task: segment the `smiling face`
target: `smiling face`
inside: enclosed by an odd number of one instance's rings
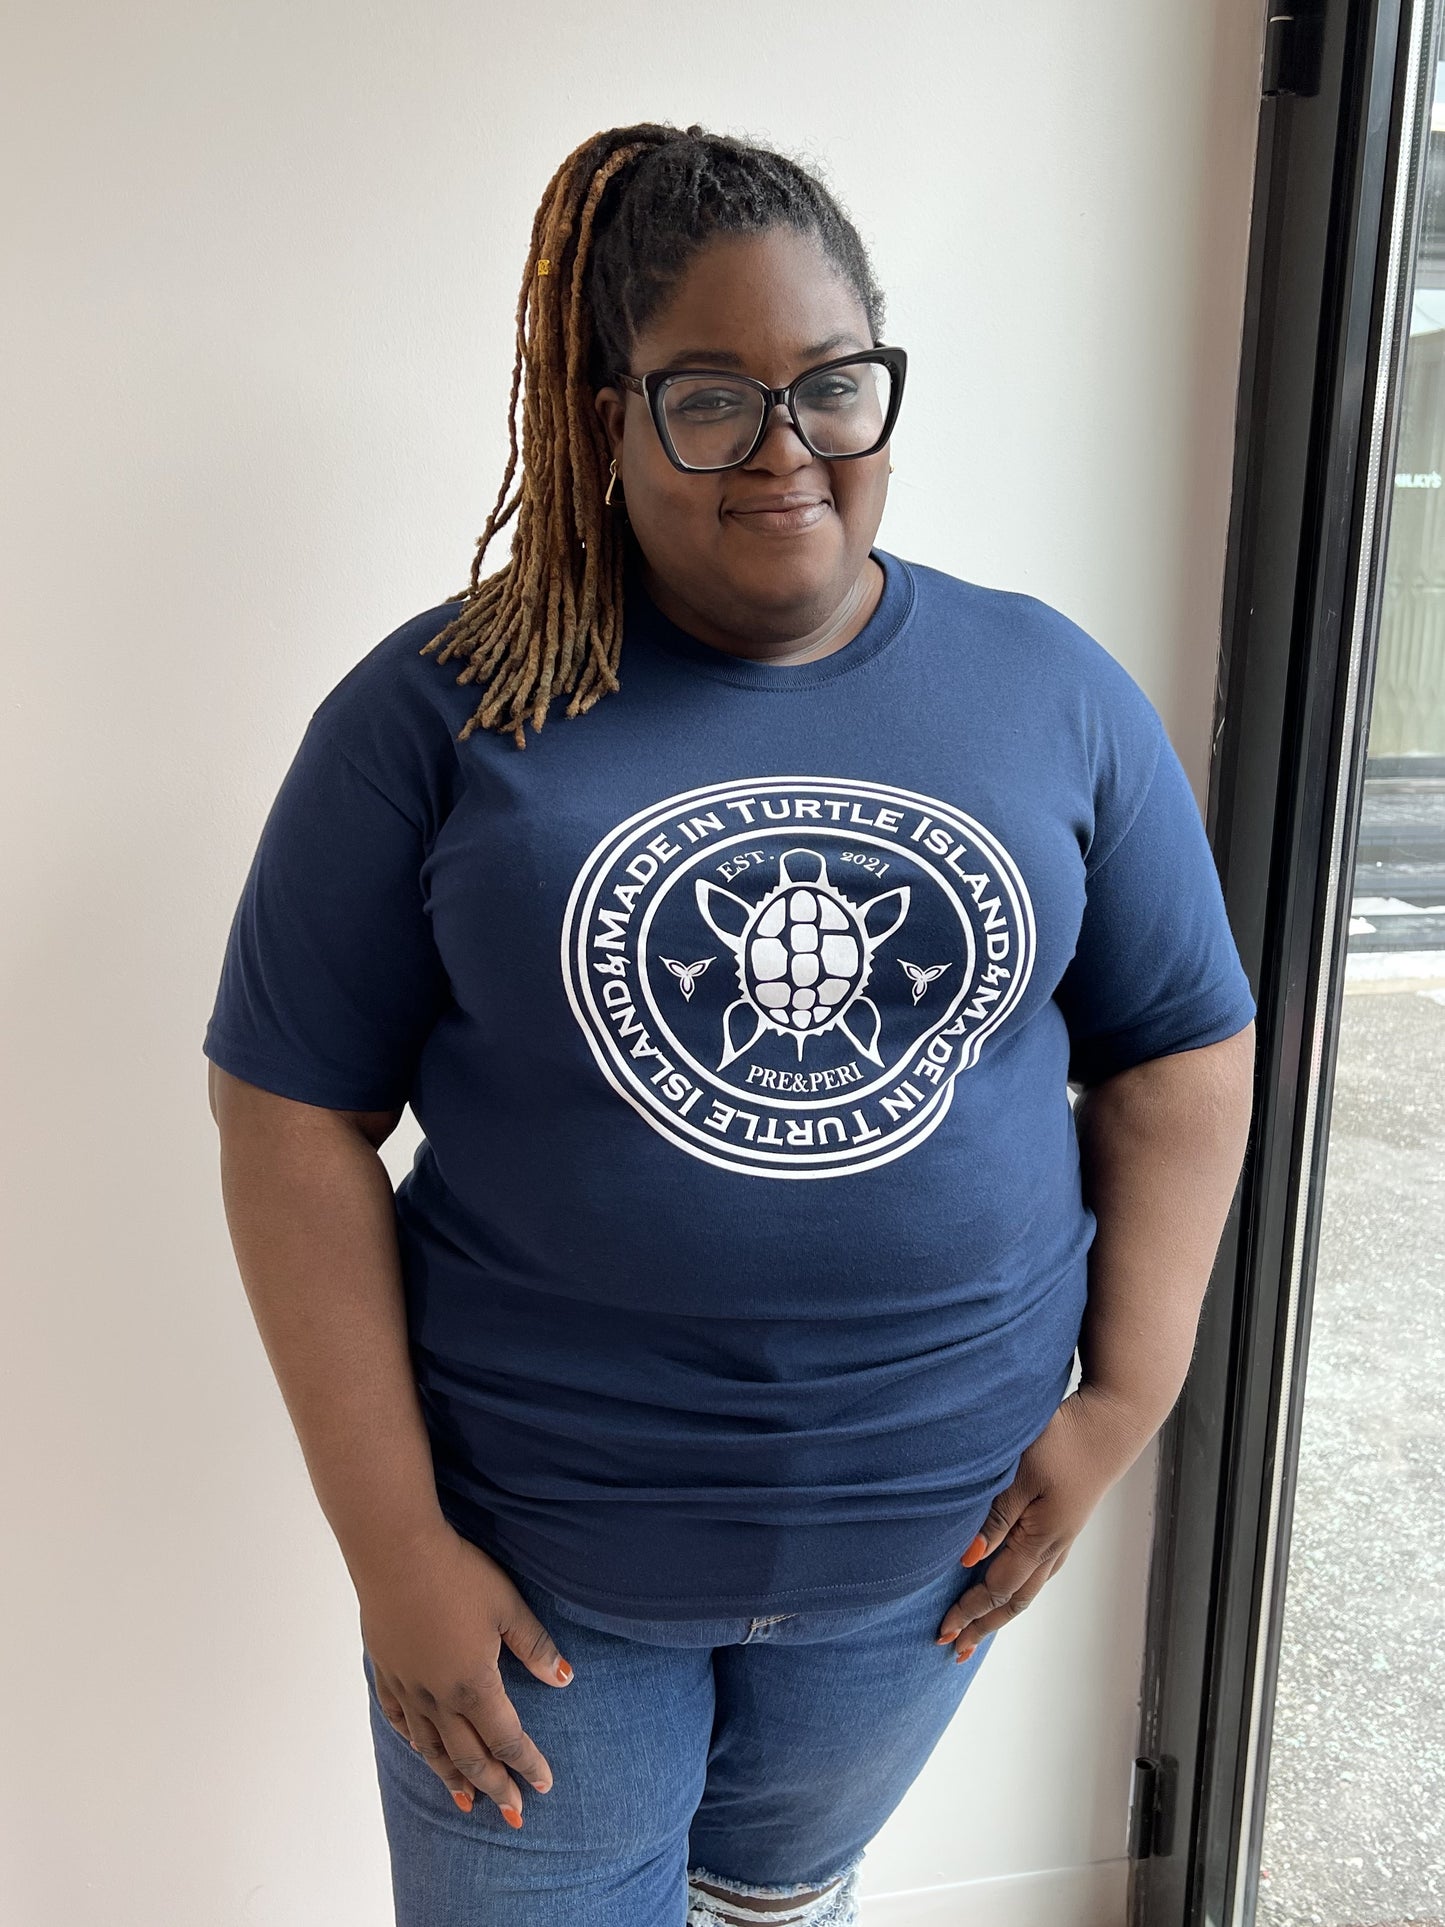
[[[837,648],[868,619],[882,576],[869,557],[886,502],[888,447],[861,458],[829,461],[812,456],[781,409],[775,409],[762,445],[745,465],[713,474],[680,472],[667,458],[644,396],[607,386],[596,394],[650,592],[668,615],[706,642],[780,660]],[[759,234],[714,236],[698,251],[662,308],[635,339],[628,373],[692,367],[731,370],[781,388],[810,366],[873,345],[864,303],[811,235],[779,226]]]

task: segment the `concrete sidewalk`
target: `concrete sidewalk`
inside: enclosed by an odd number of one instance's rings
[[[1402,970],[1395,981],[1356,975],[1345,996],[1329,1151],[1270,1773],[1258,1919],[1262,1927],[1441,1927],[1445,1920],[1445,1406],[1445,994],[1445,958],[1436,952],[1438,976]]]

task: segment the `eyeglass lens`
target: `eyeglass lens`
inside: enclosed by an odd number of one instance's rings
[[[767,404],[759,390],[718,375],[685,375],[671,379],[662,398],[663,413],[676,454],[689,467],[716,468],[740,461],[756,439]],[[891,399],[892,373],[884,363],[863,361],[834,367],[808,378],[794,393],[794,410],[804,434],[820,456],[847,456],[868,453],[880,442]]]

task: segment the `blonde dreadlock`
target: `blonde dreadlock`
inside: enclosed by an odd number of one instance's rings
[[[860,294],[877,338],[884,306],[862,243],[852,224],[820,181],[791,158],[698,128],[647,123],[600,132],[569,153],[549,182],[535,216],[516,314],[516,352],[508,411],[509,453],[501,488],[478,542],[459,613],[420,650],[440,662],[466,657],[457,683],[481,682],[481,701],[458,735],[464,741],[478,726],[508,732],[525,748],[525,726],[540,729],[555,696],[568,695],[566,714],[573,718],[619,687],[626,532],[603,499],[609,447],[592,395],[626,364],[633,335],[652,317],[696,250],[714,231],[757,232],[782,223],[813,233]],[[492,539],[516,515],[510,561],[483,580],[481,562]],[[508,499],[519,464],[518,399],[522,401],[521,478]]]

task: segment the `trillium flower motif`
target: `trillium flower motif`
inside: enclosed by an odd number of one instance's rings
[[[710,956],[689,964],[685,964],[664,956],[661,960],[667,969],[678,981],[684,1000],[690,1001],[697,980],[707,969],[714,958]]]
[[[912,983],[912,999],[915,1006],[921,1001],[929,985],[943,975],[951,966],[947,963],[924,967],[899,959],[900,965]]]

